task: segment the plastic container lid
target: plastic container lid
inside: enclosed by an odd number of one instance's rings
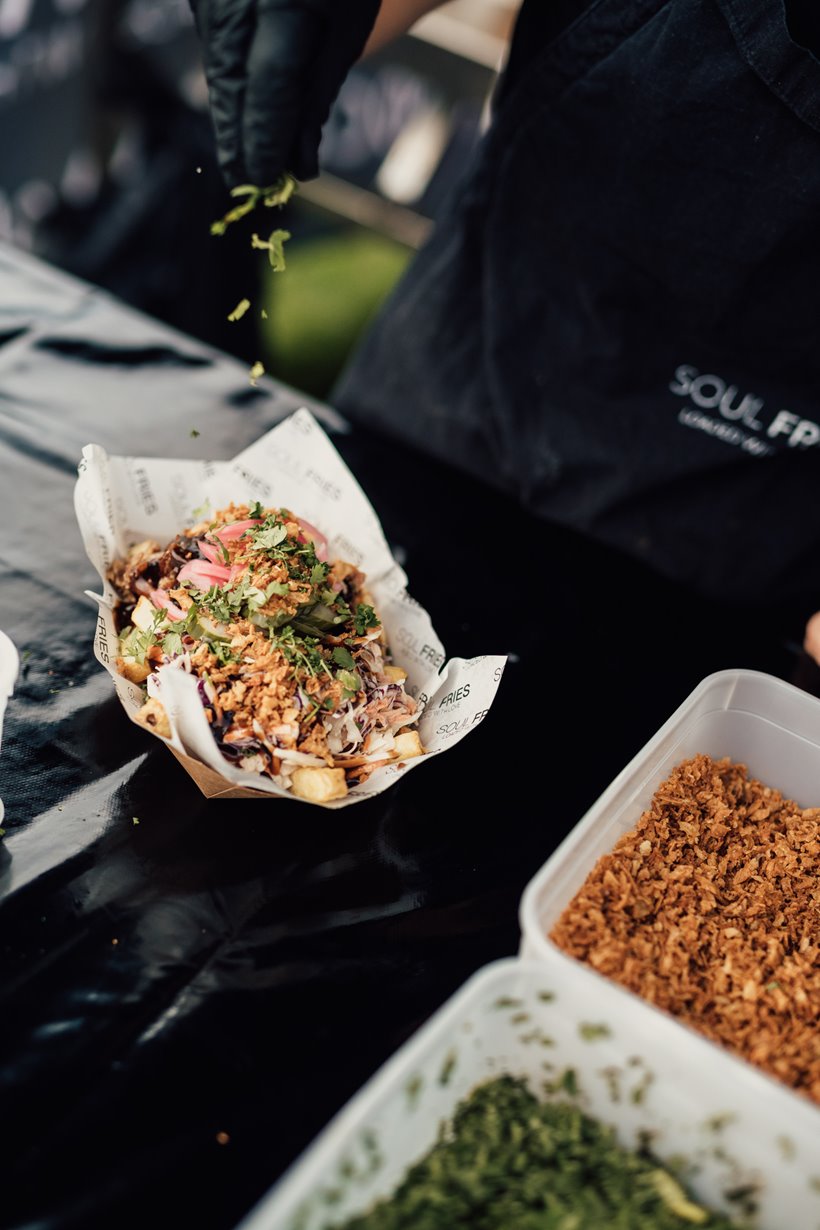
[[[2,733],[3,721],[7,700],[12,694],[19,670],[19,659],[17,651],[11,639],[0,630],[0,746],[2,742]],[[0,821],[1,823],[5,812],[2,799],[0,799]]]

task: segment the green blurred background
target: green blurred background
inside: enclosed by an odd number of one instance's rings
[[[267,370],[285,382],[322,399],[328,393],[357,340],[379,308],[408,263],[413,250],[392,239],[359,226],[345,225],[320,229],[305,239],[294,233],[286,245],[287,268],[281,273],[274,273],[263,254],[259,305],[266,310],[268,319],[258,318],[260,357]]]

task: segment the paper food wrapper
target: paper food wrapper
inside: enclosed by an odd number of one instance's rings
[[[445,661],[444,649],[425,610],[407,594],[407,578],[390,551],[374,511],[362,489],[313,415],[302,407],[229,462],[117,457],[92,444],[84,448],[75,491],[75,509],[86,550],[103,583],[102,595],[90,594],[100,605],[94,643],[96,657],[111,675],[121,701],[132,718],[143,702],[143,691],[116,672],[117,640],[113,610],[118,596],[105,577],[111,563],[137,542],[150,538],[164,546],[184,530],[226,505],[259,501],[268,507],[286,507],[316,526],[328,538],[328,556],[353,563],[364,573],[396,664],[408,671],[407,691],[418,701],[422,713],[418,731],[426,754],[379,767],[360,785],[352,787],[346,797],[318,805],[337,809],[380,793],[411,769],[456,743],[483,720],[494,698],[507,659],[503,655]],[[296,798],[266,777],[230,765],[219,752],[198,695],[195,677],[168,665],[158,671],[160,693],[172,730],[172,738],[164,740],[207,797]]]
[[[13,692],[19,669],[19,659],[16,648],[10,638],[0,630],[0,746],[2,742],[2,731],[6,705]],[[4,815],[4,805],[0,798],[0,824]]]

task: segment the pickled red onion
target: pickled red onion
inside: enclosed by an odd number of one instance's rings
[[[222,542],[232,541],[240,537],[249,530],[261,523],[259,519],[247,519],[228,524],[214,529],[210,531],[211,537],[219,539]]]
[[[202,557],[213,564],[221,565],[223,561],[223,553],[217,545],[204,538],[197,540],[198,548]]]
[[[175,621],[180,621],[186,618],[185,614],[178,605],[172,601],[165,591],[158,589],[150,589],[150,595],[151,601],[155,607],[165,610],[170,620]]]
[[[204,590],[209,589],[212,585],[223,586],[231,580],[232,569],[224,565],[213,563],[207,560],[200,559],[190,561],[181,568],[177,578],[180,583],[189,582]]]
[[[305,537],[313,541],[315,548],[317,558],[321,561],[326,561],[328,554],[328,540],[317,528],[307,521],[299,517],[295,518],[301,528]]]

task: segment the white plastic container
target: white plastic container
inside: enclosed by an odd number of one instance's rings
[[[8,698],[12,695],[19,669],[19,659],[16,648],[10,638],[0,630],[0,745],[2,741],[2,732],[4,715]],[[0,798],[0,824],[4,815],[4,805]]]
[[[529,882],[520,901],[521,956],[541,957],[557,950],[545,936],[585,880],[599,858],[611,850],[621,835],[633,828],[651,802],[655,790],[677,764],[699,753],[745,763],[751,775],[805,807],[820,805],[820,700],[764,672],[726,670],[707,676],[609,786]]]
[[[658,786],[680,762],[700,752],[745,763],[751,775],[805,807],[820,805],[820,700],[789,684],[763,673],[744,670],[726,670],[706,677],[645,746],[620,773],[527,885],[520,904],[521,956],[549,960],[560,951],[546,936],[585,880],[599,858],[610,851],[622,834],[633,828],[649,805]],[[636,1000],[655,1022],[667,1015],[636,996]],[[674,1022],[687,1046],[691,1030],[686,1024]],[[820,1113],[817,1109],[818,1169],[820,1174]],[[606,984],[603,976],[584,966],[600,986]],[[726,1052],[710,1042],[721,1060]],[[802,1096],[789,1091],[789,1096],[803,1104]],[[575,966],[575,958],[560,954]]]
[[[820,1166],[817,1112],[778,1084],[661,1015],[644,1010],[631,994],[601,980],[559,954],[547,952],[540,961],[504,960],[481,969],[362,1089],[242,1223],[238,1230],[325,1230],[370,1207],[376,1199],[394,1193],[406,1170],[435,1143],[440,1124],[449,1120],[458,1102],[483,1080],[505,1073],[525,1077],[536,1094],[572,1068],[582,1109],[615,1128],[622,1145],[635,1147],[641,1133],[651,1132],[654,1152],[661,1160],[686,1159],[685,1183],[704,1204],[731,1214],[738,1207],[726,1194],[753,1186],[759,1210],[750,1224],[761,1230],[816,1230],[820,1222]]]

